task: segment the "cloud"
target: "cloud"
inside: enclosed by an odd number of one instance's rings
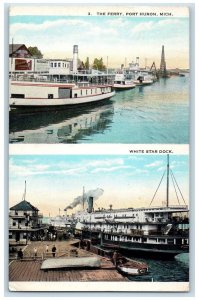
[[[90,172],[92,173],[107,172],[105,173],[109,172],[112,172],[118,170],[128,169],[132,167],[129,166],[118,166],[114,167],[101,168],[97,168]]]
[[[120,158],[114,159],[103,159],[87,161],[75,162],[67,163],[67,162],[49,163],[50,164],[43,163],[39,163],[35,160],[31,161],[32,160],[21,160],[19,163],[10,158],[10,176],[14,177],[21,176],[25,177],[29,176],[46,175],[72,175],[77,176],[82,173],[87,172],[95,173],[108,171],[110,172],[118,169],[124,167],[124,160]]]
[[[115,158],[117,159],[105,159],[92,161],[88,163],[87,164],[87,165],[92,167],[103,166],[109,166],[122,165],[124,164],[124,159],[120,158]]]
[[[154,23],[153,21],[149,21],[147,22],[143,22],[136,25],[132,30],[133,33],[137,33],[143,31],[147,31],[152,30]]]
[[[150,168],[152,168],[160,166],[163,164],[163,161],[155,161],[155,162],[148,164],[145,165],[145,167]]]
[[[129,22],[125,21],[124,18],[117,18],[115,19],[111,19],[106,21],[106,24],[107,22],[108,26],[113,27],[118,27],[116,28],[120,27],[123,27],[129,25]]]
[[[157,22],[153,21],[149,21],[140,23],[135,26],[132,30],[132,33],[137,33],[150,31],[164,27],[171,25],[173,26],[174,25],[182,23],[179,21],[181,20],[173,19],[167,19],[165,20],[161,20]]]
[[[166,20],[162,20],[157,23],[157,26],[165,26],[179,24],[181,23],[180,20],[174,19],[164,19]]]
[[[10,172],[10,176],[15,177],[22,177],[20,176],[26,177],[30,176],[47,175],[78,175],[83,172],[87,170],[84,166],[70,166],[72,167],[57,166],[53,164],[45,164],[34,162],[34,164],[27,164],[25,160],[20,162],[20,165],[15,162],[12,160],[10,160],[10,164],[9,168]]]
[[[98,37],[106,35],[110,36],[112,35],[116,35],[119,33],[113,28],[109,28],[102,26],[104,27],[96,26],[92,26],[89,30],[88,28],[84,34],[85,35],[97,35]]]
[[[59,27],[62,28],[70,26],[86,26],[90,25],[90,23],[82,20],[76,19],[67,19],[69,20],[63,19],[59,19],[61,20],[49,21],[45,21],[42,23],[37,24],[35,23],[19,23],[11,24],[10,26],[10,30],[11,34],[13,34],[17,32],[26,31],[30,31],[34,32],[34,31],[38,32],[42,32],[49,29],[55,29]]]

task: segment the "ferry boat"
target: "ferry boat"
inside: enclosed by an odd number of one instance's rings
[[[70,83],[44,82],[38,82],[12,81],[10,84],[10,97],[9,102],[11,110],[16,109],[25,109],[29,108],[33,110],[63,109],[63,107],[73,107],[76,105],[84,105],[90,103],[97,103],[97,102],[109,99],[114,96],[115,93],[109,85],[100,85],[92,86],[90,85],[78,86],[74,83],[68,84]]]
[[[118,250],[120,252],[125,251],[129,251],[139,255],[147,255],[164,258],[165,257],[172,257],[185,252],[189,252],[189,220],[188,216],[189,210],[187,205],[180,205],[173,206],[169,205],[169,161],[168,157],[167,170],[167,204],[164,206],[133,208],[127,208],[113,209],[111,205],[109,209],[99,209],[94,211],[92,205],[93,201],[92,197],[89,198],[87,211],[79,212],[76,216],[77,221],[76,226],[76,234],[81,234],[81,237],[90,237],[94,240],[98,239],[98,243],[102,246],[106,248]]]
[[[138,86],[151,85],[153,82],[153,80],[151,76],[146,72],[147,73],[141,72],[136,75],[134,81],[133,79],[134,84],[136,84]]]
[[[131,89],[135,88],[136,84],[131,79],[127,79],[127,78],[123,72],[118,72],[115,77],[113,85],[113,88],[116,90],[124,90]]]

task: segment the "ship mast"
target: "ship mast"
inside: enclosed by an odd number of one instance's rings
[[[83,202],[82,200],[83,207],[83,211],[84,209],[84,201],[85,191],[85,187],[83,185]]]
[[[25,187],[23,196],[22,200],[25,200],[26,198],[26,180],[25,183]]]
[[[167,155],[167,179],[166,194],[166,206],[169,207],[169,155]]]

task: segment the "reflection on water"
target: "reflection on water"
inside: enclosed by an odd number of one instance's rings
[[[98,105],[94,107],[88,107],[79,109],[75,107],[73,110],[65,111],[51,111],[32,114],[24,114],[18,115],[15,113],[10,116],[10,143],[76,143],[79,139],[84,140],[88,136],[98,132],[101,133],[110,126],[113,114],[113,106],[111,102],[107,105]]]
[[[64,111],[37,113],[33,115],[20,115],[16,114],[10,118],[10,143],[124,143],[128,144],[133,143],[152,144],[156,143],[185,144],[189,143],[189,75],[185,77],[173,77],[166,79],[162,79],[149,86],[137,87],[131,90],[123,91],[116,93],[115,96],[108,101],[108,105],[94,105],[89,107],[83,108],[74,107],[71,111]]]

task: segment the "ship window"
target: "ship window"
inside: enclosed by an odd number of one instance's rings
[[[54,63],[54,67],[57,67],[57,63]]]
[[[77,98],[77,93],[75,93],[74,96],[74,98]]]
[[[13,226],[16,226],[16,222],[13,222]]]
[[[159,239],[159,243],[165,243],[165,239]]]
[[[25,94],[11,94],[11,98],[25,98]]]
[[[53,63],[49,64],[52,66],[50,67],[53,67]]]
[[[82,90],[80,91],[81,93],[82,96]]]
[[[86,91],[86,96],[87,94],[87,89]]]
[[[61,63],[58,63],[58,67],[61,67]]]
[[[53,99],[53,94],[48,94],[48,99]]]
[[[91,95],[92,93],[92,88],[91,90]]]
[[[174,240],[172,239],[168,239],[167,243],[171,245],[172,244],[174,244]]]

